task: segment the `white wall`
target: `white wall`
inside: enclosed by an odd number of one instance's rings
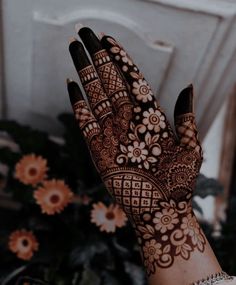
[[[204,160],[203,164],[202,165],[201,172],[208,177],[215,178],[217,179],[218,177],[220,163],[220,159],[223,139],[224,119],[225,119],[226,109],[227,104],[225,102],[222,107],[212,125],[203,142]]]
[[[219,171],[221,154],[222,145],[223,139],[224,121],[227,108],[226,109],[227,104],[227,100],[226,100],[213,123],[202,144],[204,153],[204,159],[201,170],[201,173],[208,177],[217,179]],[[197,197],[194,198],[196,202],[200,205],[203,211],[204,215],[204,219],[210,222],[214,222],[215,204],[215,197],[209,196],[204,199]]]

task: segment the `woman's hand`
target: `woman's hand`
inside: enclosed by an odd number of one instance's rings
[[[82,28],[79,33],[81,38],[91,57],[93,65],[90,61],[81,42],[75,40],[70,43],[70,51],[88,100],[86,101],[78,85],[73,81],[69,81],[68,88],[76,119],[83,133],[95,164],[108,190],[117,202],[124,210],[136,231],[141,248],[144,264],[149,275],[155,273],[156,268],[170,268],[177,257],[187,261],[194,251],[203,252],[206,244],[204,235],[192,211],[191,200],[195,183],[202,161],[202,152],[200,144],[197,138],[197,133],[192,106],[193,96],[193,88],[191,84],[181,92],[177,100],[175,108],[175,134],[158,104],[147,82],[125,51],[112,37],[104,36],[100,41],[89,28]]]

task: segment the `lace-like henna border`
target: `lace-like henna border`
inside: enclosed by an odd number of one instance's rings
[[[226,272],[222,271],[217,273],[210,275],[212,276],[207,277],[207,279],[203,279],[192,283],[189,285],[213,285],[217,283],[217,282],[224,281],[232,281],[233,279],[233,277],[228,275]]]

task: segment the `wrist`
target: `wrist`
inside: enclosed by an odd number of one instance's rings
[[[179,202],[177,203],[172,200],[169,202],[160,202],[158,208],[151,213],[143,213],[140,223],[136,224],[135,228],[140,246],[144,264],[147,270],[148,275],[153,274],[157,268],[168,268],[172,266],[177,257],[187,261],[190,257],[192,252],[196,251],[203,252],[206,242],[203,232],[193,212],[191,203],[187,202]]]

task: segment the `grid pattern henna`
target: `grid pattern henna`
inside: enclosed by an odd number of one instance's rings
[[[134,173],[128,174],[128,168],[126,173],[117,175],[111,175],[108,179],[108,176],[105,181],[106,186],[111,194],[115,197],[117,203],[122,206],[127,214],[131,214],[135,222],[140,221],[140,214],[146,212],[151,212],[158,206],[157,201],[164,198],[164,196],[161,191],[161,189],[157,189],[155,185],[152,185],[151,181],[146,181],[140,176],[132,174]]]
[[[181,139],[181,144],[191,147],[193,150],[194,148],[196,152],[201,154],[202,156],[202,151],[201,147],[198,142],[198,133],[196,127],[196,125],[194,121],[195,119],[193,115],[194,114],[184,114],[186,115],[179,116],[177,120],[176,121],[177,133],[180,135]]]
[[[124,83],[119,71],[115,65],[112,62],[106,50],[101,50],[93,55],[93,61],[97,69],[98,74],[99,76],[102,80],[104,88],[107,93],[107,95],[115,106],[118,111],[120,105],[124,103],[130,103],[129,97],[127,91],[126,85]]]

